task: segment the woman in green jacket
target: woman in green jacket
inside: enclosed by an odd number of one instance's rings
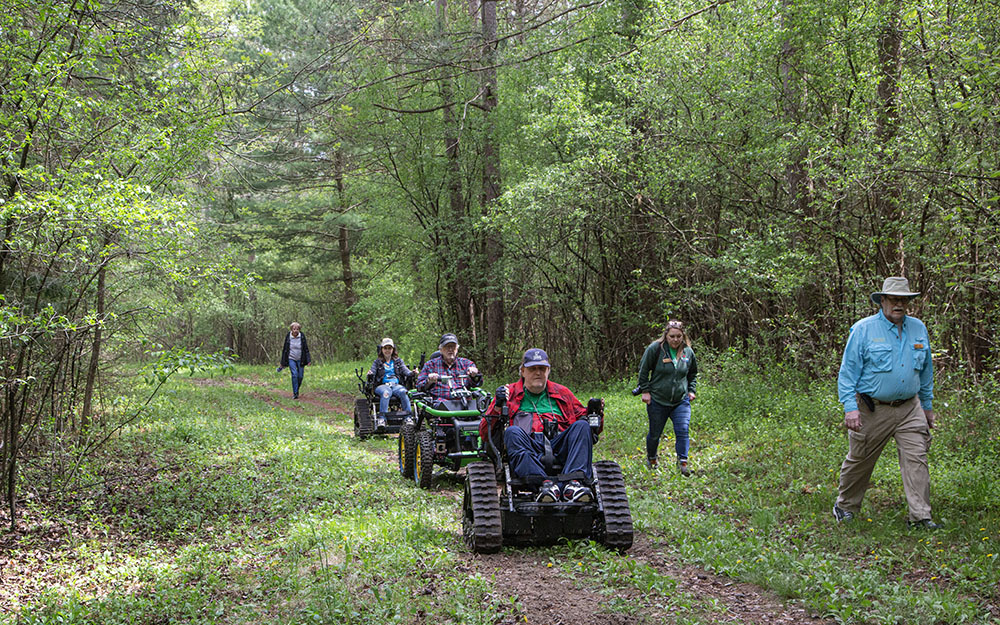
[[[684,476],[690,475],[688,464],[689,440],[690,403],[695,397],[697,366],[694,353],[681,321],[672,320],[667,323],[663,336],[647,347],[640,362],[639,375],[639,384],[642,400],[646,404],[649,421],[649,430],[646,438],[647,464],[651,469],[657,467],[657,452],[659,441],[668,419],[673,423],[678,467]]]

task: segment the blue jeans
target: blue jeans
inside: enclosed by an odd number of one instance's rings
[[[569,428],[559,433],[552,439],[551,444],[555,461],[563,465],[562,474],[583,471],[588,478],[592,477],[591,469],[592,461],[592,439],[589,424],[584,418],[571,424]],[[544,454],[544,438],[542,433],[527,434],[520,426],[508,426],[504,433],[504,442],[511,468],[517,477],[542,476],[547,475],[541,460]]]
[[[289,369],[291,376],[293,396],[297,396],[299,392],[299,388],[304,376],[304,365],[302,365],[300,361],[294,360],[289,360]]]
[[[651,399],[647,407],[647,412],[649,420],[649,430],[646,440],[647,458],[656,458],[659,441],[668,419],[672,421],[675,437],[675,451],[679,460],[687,460],[689,450],[689,425],[691,413],[691,407],[686,395],[681,403],[672,407],[662,405]]]
[[[399,398],[402,410],[407,413],[411,412],[411,404],[406,389],[403,385],[391,383],[387,383],[378,386],[375,391],[379,398],[379,412],[385,414],[388,410],[391,396],[395,396]]]

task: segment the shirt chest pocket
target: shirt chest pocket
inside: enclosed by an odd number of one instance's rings
[[[928,349],[924,346],[928,345],[926,339],[918,340],[914,345],[913,352],[913,366],[915,370],[921,370],[924,368],[928,354]],[[920,347],[915,346],[920,344]]]
[[[887,344],[872,344],[868,346],[867,355],[867,360],[874,372],[888,372],[892,371],[892,347]]]

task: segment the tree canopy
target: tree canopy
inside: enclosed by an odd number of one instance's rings
[[[923,295],[915,311],[931,328],[937,362],[976,379],[995,370],[1000,318],[1000,167],[997,162],[1000,71],[996,5],[976,2],[835,1],[469,0],[462,2],[318,2],[314,0],[180,1],[4,0],[0,21],[0,180],[0,296],[3,447],[6,493],[14,489],[15,458],[34,436],[112,425],[113,365],[163,346],[212,353],[226,348],[246,362],[274,361],[287,323],[301,321],[319,358],[352,358],[371,353],[379,336],[394,336],[408,357],[432,350],[441,331],[457,332],[467,353],[497,372],[509,370],[526,346],[545,346],[565,375],[629,376],[643,347],[670,318],[681,318],[704,347],[767,352],[818,374],[830,374],[850,324],[872,310],[868,297],[888,275],[905,275]],[[109,389],[97,410],[93,396],[103,383]]]

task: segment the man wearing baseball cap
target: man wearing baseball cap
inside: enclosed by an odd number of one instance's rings
[[[510,417],[505,429],[503,439],[511,469],[519,478],[536,477],[542,480],[537,502],[570,501],[587,502],[592,500],[591,490],[574,478],[561,484],[547,475],[543,462],[547,442],[555,462],[562,465],[561,475],[582,474],[591,479],[592,451],[593,441],[585,408],[569,389],[549,380],[550,364],[546,352],[538,348],[531,348],[524,352],[519,381],[497,388],[496,397],[487,410],[487,415],[496,416],[501,414],[497,399],[505,399]],[[480,437],[490,436],[488,421],[485,417],[480,424]],[[555,424],[555,434],[546,441],[545,424]]]
[[[458,340],[454,333],[444,333],[439,342],[439,349],[440,355],[432,358],[425,363],[416,381],[416,388],[428,393],[437,400],[447,400],[452,398],[451,391],[465,387],[471,380],[479,375],[479,370],[471,360],[457,356],[459,347]]]
[[[927,329],[920,319],[906,315],[909,302],[921,293],[911,291],[905,277],[890,277],[885,279],[882,290],[871,294],[871,301],[880,308],[877,313],[859,321],[851,328],[838,377],[839,400],[844,405],[845,425],[848,429],[849,449],[841,468],[838,497],[833,507],[833,515],[838,523],[850,522],[858,514],[876,462],[889,439],[895,438],[909,513],[907,522],[910,527],[932,529],[941,527],[931,519],[929,476],[927,456],[931,438],[930,429],[934,427],[933,396],[933,370]]]

